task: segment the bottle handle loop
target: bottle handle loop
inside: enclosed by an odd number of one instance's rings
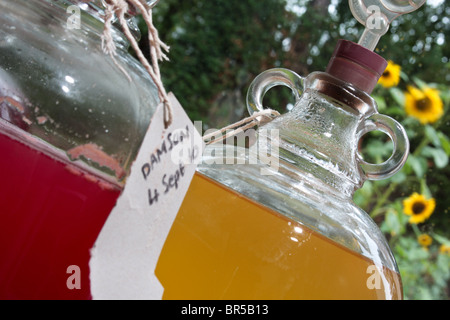
[[[375,113],[363,121],[359,134],[358,142],[363,135],[371,131],[377,130],[386,133],[392,141],[394,146],[394,151],[390,158],[381,164],[372,164],[364,161],[361,155],[357,153],[358,162],[366,177],[371,180],[379,180],[389,178],[401,169],[406,161],[409,151],[409,141],[404,129],[397,121],[386,115]],[[280,68],[275,68],[264,71],[255,78],[248,89],[247,98],[247,107],[250,115],[256,112],[260,112],[264,110],[262,103],[264,95],[273,87],[281,85],[289,87],[295,96],[296,104],[299,100],[304,90],[304,79],[296,73],[288,69]]]
[[[262,103],[264,95],[272,88],[276,86],[283,85],[289,87],[292,91],[295,97],[296,103],[299,99],[303,91],[303,78],[296,73],[288,69],[280,68],[274,68],[265,71],[258,75],[253,81],[248,89],[247,98],[247,108],[250,115],[256,112],[259,112],[264,110]]]
[[[359,153],[357,155],[361,168],[368,179],[373,180],[379,180],[388,178],[392,176],[402,168],[407,159],[409,151],[409,141],[406,133],[402,125],[392,118],[385,115],[376,113],[367,118],[363,123],[363,127],[359,134],[358,142],[363,135],[371,131],[377,130],[383,132],[389,136],[393,143],[393,152],[389,159],[380,164],[372,164],[365,161]]]

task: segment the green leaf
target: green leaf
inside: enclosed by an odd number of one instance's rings
[[[417,245],[417,246],[409,250],[409,259],[412,260],[420,260],[427,259],[429,255],[429,252],[425,250],[421,247]]]
[[[402,183],[406,180],[407,176],[404,170],[401,170],[392,176],[391,181],[398,184]]]
[[[428,186],[426,182],[426,179],[421,179],[420,183],[421,191],[420,193],[426,197],[427,199],[432,198],[432,195],[430,189],[429,190]]]
[[[384,232],[389,233],[396,236],[401,235],[405,232],[405,229],[402,217],[402,213],[399,214],[396,210],[389,209],[386,214],[385,218],[381,226],[381,230]]]
[[[368,180],[364,182],[363,186],[354,193],[353,201],[360,207],[365,207],[372,197],[373,191],[373,183]]]
[[[432,126],[428,125],[426,125],[425,128],[425,134],[428,139],[432,142],[435,147],[440,147],[441,145],[440,139],[436,131]]]
[[[361,189],[363,195],[367,197],[371,197],[373,193],[373,185],[371,181],[365,181],[363,187]]]
[[[447,165],[449,161],[449,157],[445,151],[440,148],[435,148],[427,146],[423,148],[422,153],[424,156],[428,157],[432,157],[435,164],[437,168],[443,168]]]
[[[373,140],[367,147],[367,153],[374,158],[382,158],[382,157],[390,154],[390,151],[388,145],[383,142],[378,140]]]
[[[430,291],[430,288],[424,287],[419,287],[417,291],[418,291],[418,300],[434,300],[434,296],[433,295]]]
[[[406,227],[406,226],[409,222],[410,217],[403,213],[403,206],[402,202],[398,201],[395,204],[396,210],[398,213],[398,217],[400,222],[405,229]]]
[[[410,167],[411,167],[418,178],[422,178],[426,172],[426,171],[428,167],[427,161],[425,158],[412,155],[409,155],[407,162]]]
[[[444,134],[441,132],[437,132],[437,135],[440,141],[441,146],[448,156],[450,156],[450,141],[448,137]]]
[[[436,263],[439,270],[443,273],[447,281],[450,277],[450,270],[449,266],[450,262],[450,256],[449,256],[445,254],[438,255]]]
[[[450,240],[443,236],[439,235],[435,233],[433,233],[432,236],[435,240],[441,244],[450,245]]]
[[[385,113],[389,113],[390,116],[403,116],[405,115],[405,111],[403,107],[395,106],[396,105],[389,107],[385,112]]]
[[[374,95],[373,98],[375,101],[377,105],[379,111],[381,112],[385,110],[387,106],[384,97],[378,95]]]
[[[439,168],[443,168],[447,166],[449,161],[449,158],[445,151],[441,149],[435,149],[434,153],[433,153],[435,165]]]
[[[422,90],[426,88],[427,87],[428,87],[427,83],[416,77],[413,77],[413,82]]]
[[[409,82],[409,78],[407,74],[405,72],[401,71],[400,74],[400,78],[406,82]]]
[[[390,88],[390,90],[389,90],[394,100],[401,106],[405,105],[404,104],[405,99],[403,91],[402,92],[399,88],[393,87],[394,88]]]

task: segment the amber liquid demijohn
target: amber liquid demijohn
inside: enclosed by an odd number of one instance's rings
[[[161,253],[156,270],[156,275],[164,288],[163,299],[402,299],[401,277],[395,272],[384,267],[376,269],[373,261],[346,248],[305,227],[301,224],[285,217],[278,213],[254,202],[199,173],[196,173]]]

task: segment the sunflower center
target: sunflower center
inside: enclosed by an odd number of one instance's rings
[[[415,202],[412,207],[413,214],[417,214],[415,215],[421,214],[424,210],[426,206],[425,205],[423,202]]]
[[[382,77],[389,77],[390,75],[390,71],[387,70],[383,72]]]
[[[430,99],[426,97],[416,101],[416,108],[420,111],[427,111],[429,110],[431,105],[430,103]]]

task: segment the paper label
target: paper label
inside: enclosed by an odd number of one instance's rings
[[[90,270],[91,290],[93,299],[161,299],[164,290],[155,275],[154,271],[165,241],[195,172],[196,164],[200,162],[204,144],[202,138],[173,94],[169,92],[169,100],[172,106],[173,123],[165,130],[163,119],[163,105],[159,106],[151,121],[150,125],[123,191],[100,233],[96,242],[91,251]]]

